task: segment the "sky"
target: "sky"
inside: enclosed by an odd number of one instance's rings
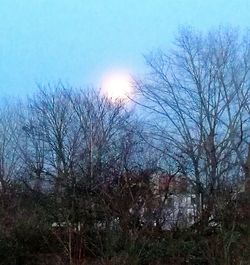
[[[142,75],[146,70],[143,56],[158,48],[167,49],[174,39],[179,27],[187,25],[202,30],[210,29],[219,25],[234,26],[244,29],[249,26],[250,19],[249,15],[250,7],[250,0],[0,0],[0,96],[23,96],[29,95],[37,89],[37,84],[43,85],[56,83],[60,81],[68,85],[82,88],[92,86],[99,87],[103,77],[109,72],[117,69],[127,71],[134,75]]]

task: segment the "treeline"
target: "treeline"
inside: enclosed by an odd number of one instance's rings
[[[250,35],[242,36],[233,29],[221,29],[203,34],[184,28],[177,36],[173,48],[168,52],[160,51],[150,54],[147,58],[149,73],[144,79],[135,81],[136,96],[128,107],[123,101],[111,102],[97,91],[72,89],[59,84],[52,86],[40,87],[36,94],[24,102],[6,102],[0,106],[0,264],[68,264],[72,265],[93,264],[141,264],[186,264],[209,265],[250,264],[250,229],[249,225],[250,209],[250,179],[249,124],[250,110],[249,106],[250,92]],[[194,195],[192,221],[182,218],[168,225],[168,216],[179,207],[170,203],[173,193],[176,197]],[[169,182],[163,189],[159,186],[162,175],[170,180],[185,176],[189,188],[182,191],[173,191]]]

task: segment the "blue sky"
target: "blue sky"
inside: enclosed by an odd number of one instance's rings
[[[91,85],[98,86],[103,75],[108,72],[117,68],[127,70],[134,74],[142,74],[145,70],[143,55],[154,49],[168,47],[177,31],[179,26],[188,25],[204,30],[221,25],[227,25],[238,26],[243,29],[249,26],[250,0],[242,0],[0,0],[0,96],[7,95],[20,96],[29,94],[36,90],[36,84],[54,83],[60,80],[65,83],[80,87]]]

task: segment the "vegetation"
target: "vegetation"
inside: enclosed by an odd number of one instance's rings
[[[140,107],[139,112],[120,101],[112,102],[97,92],[67,88],[60,84],[39,88],[39,92],[25,102],[1,103],[0,113],[0,264],[16,264],[21,265],[58,264],[81,265],[88,264],[161,265],[166,264],[185,265],[229,265],[250,264],[250,228],[249,224],[250,210],[250,153],[249,126],[250,110],[249,106],[250,94],[250,35],[241,36],[234,30],[219,29],[205,35],[189,29],[182,29],[176,39],[175,46],[169,52],[159,51],[146,57],[150,73],[144,80],[136,80],[135,84],[138,94],[133,103]],[[192,194],[194,209],[188,217],[174,214],[178,207],[172,203],[174,196],[186,199]],[[161,184],[162,176],[166,182]]]

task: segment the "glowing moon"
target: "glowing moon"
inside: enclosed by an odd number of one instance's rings
[[[106,76],[103,80],[101,88],[102,93],[109,99],[113,102],[120,101],[125,101],[132,97],[133,92],[133,88],[132,79],[130,75],[126,73],[111,73]]]

